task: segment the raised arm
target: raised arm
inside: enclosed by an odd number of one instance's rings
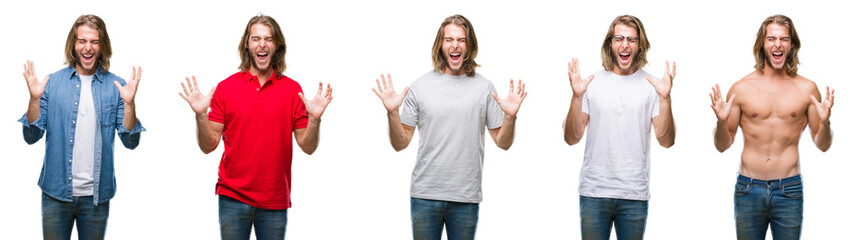
[[[735,102],[736,95],[733,91],[735,85],[730,89],[726,102],[720,90],[720,87],[716,84],[709,95],[711,102],[711,106],[715,113],[717,118],[717,123],[714,132],[714,143],[716,148],[719,152],[723,152],[731,146],[734,140],[739,124],[741,112],[738,102]]]
[[[659,115],[652,119],[657,140],[662,147],[669,148],[675,143],[676,130],[672,113],[671,100],[670,94],[672,87],[672,81],[675,77],[676,73],[676,62],[670,65],[666,60],[666,68],[665,73],[661,79],[657,81],[649,77],[645,77],[655,89],[660,98]]]
[[[384,73],[381,76],[381,83],[377,78],[376,80],[377,88],[372,89],[375,94],[380,98],[387,111],[389,127],[389,132],[391,145],[397,152],[405,149],[409,145],[416,127],[402,124],[400,117],[399,109],[403,102],[405,97],[409,90],[409,87],[405,87],[401,94],[395,92],[393,87],[392,78],[389,73],[385,79]]]
[[[186,84],[182,83],[183,93],[179,93],[182,98],[188,103],[195,114],[197,129],[197,140],[199,148],[206,154],[210,153],[216,149],[220,141],[224,126],[224,124],[212,121],[209,121],[207,112],[216,87],[213,87],[210,91],[208,95],[203,95],[200,91],[195,76],[192,76],[191,83],[189,77],[186,77]]]
[[[37,120],[42,117],[42,113],[47,113],[46,106],[48,99],[44,94],[44,92],[50,76],[45,76],[43,81],[39,82],[35,72],[34,63],[29,59],[24,66],[23,76],[26,81],[30,95],[26,114],[26,118],[21,120],[26,121],[23,126],[24,139],[29,144],[33,144],[39,140],[44,135],[44,131],[41,127],[32,125]]]
[[[136,126],[137,120],[135,108],[135,96],[138,89],[138,85],[141,78],[142,72],[141,65],[138,69],[134,66],[132,71],[131,78],[127,82],[125,86],[122,86],[118,81],[114,81],[115,86],[119,89],[120,96],[124,103],[123,124],[126,129],[131,130]]]
[[[588,78],[582,79],[579,71],[578,60],[574,57],[568,65],[569,71],[569,79],[571,87],[573,93],[571,99],[569,110],[563,125],[564,135],[564,139],[567,144],[572,145],[576,144],[582,139],[589,117],[590,116],[582,111],[582,107],[583,95],[586,91],[588,86],[593,79],[594,75],[589,76]]]
[[[828,86],[823,100],[819,103],[820,94],[816,88],[814,88],[813,95],[810,96],[812,103],[808,108],[808,118],[809,126],[813,140],[816,145],[821,151],[825,152],[831,147],[832,143],[833,134],[830,128],[830,122],[829,118],[831,114],[831,110],[834,102],[834,90],[829,88]]]
[[[516,91],[515,91],[513,79],[510,79],[509,92],[507,97],[503,99],[498,97],[497,93],[492,93],[493,98],[496,100],[504,114],[503,123],[501,127],[493,129],[489,129],[489,132],[497,146],[504,150],[508,150],[514,142],[514,133],[516,116],[523,101],[527,95],[525,88],[525,84],[519,79],[518,84]]]
[[[317,94],[313,99],[307,100],[301,92],[297,93],[304,104],[308,115],[308,123],[306,128],[296,129],[294,132],[297,143],[302,150],[304,152],[309,155],[316,151],[319,141],[319,128],[321,121],[321,117],[332,99],[332,89],[329,83],[326,90],[323,93],[323,85],[320,81]]]

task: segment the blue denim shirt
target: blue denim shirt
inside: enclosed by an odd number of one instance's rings
[[[24,140],[29,144],[37,142],[47,132],[46,151],[43,162],[43,166],[38,183],[43,192],[49,196],[62,201],[72,201],[73,188],[71,162],[73,150],[81,80],[75,68],[69,67],[49,75],[49,80],[40,99],[40,116],[32,123],[28,123],[26,114],[19,120],[23,125]],[[93,201],[95,205],[109,201],[115,194],[116,184],[113,160],[115,130],[126,148],[133,149],[138,146],[141,132],[145,130],[138,120],[132,130],[125,129],[123,122],[124,104],[113,81],[117,81],[122,85],[127,85],[123,79],[109,72],[102,73],[102,68],[98,67],[91,84],[92,94],[97,119],[94,158]]]

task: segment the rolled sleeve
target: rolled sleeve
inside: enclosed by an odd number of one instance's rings
[[[23,123],[23,136],[25,141],[29,144],[33,144],[39,140],[43,135],[45,131],[45,127],[42,118],[37,119],[31,123],[29,122],[26,113],[17,121]]]

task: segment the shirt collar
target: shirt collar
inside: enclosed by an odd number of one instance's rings
[[[258,76],[253,75],[247,70],[246,70],[242,72],[242,76],[245,81],[249,81],[257,77]],[[282,79],[283,79],[283,74],[281,77],[277,77],[276,74],[277,74],[276,69],[273,69],[273,71],[271,77],[270,76],[271,82],[276,82]]]
[[[102,67],[98,64],[98,66],[95,72],[93,79],[103,82],[103,80],[105,77],[105,73],[103,73],[103,71]],[[75,67],[71,66],[69,66],[70,70],[71,68],[72,74],[69,76],[80,75],[77,71]]]

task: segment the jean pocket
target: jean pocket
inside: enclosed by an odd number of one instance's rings
[[[803,185],[801,184],[795,184],[793,185],[783,186],[781,190],[783,195],[784,196],[790,198],[802,198],[803,196]]]
[[[739,182],[737,182],[735,186],[735,195],[738,196],[744,195],[748,193],[750,189],[750,186]]]

